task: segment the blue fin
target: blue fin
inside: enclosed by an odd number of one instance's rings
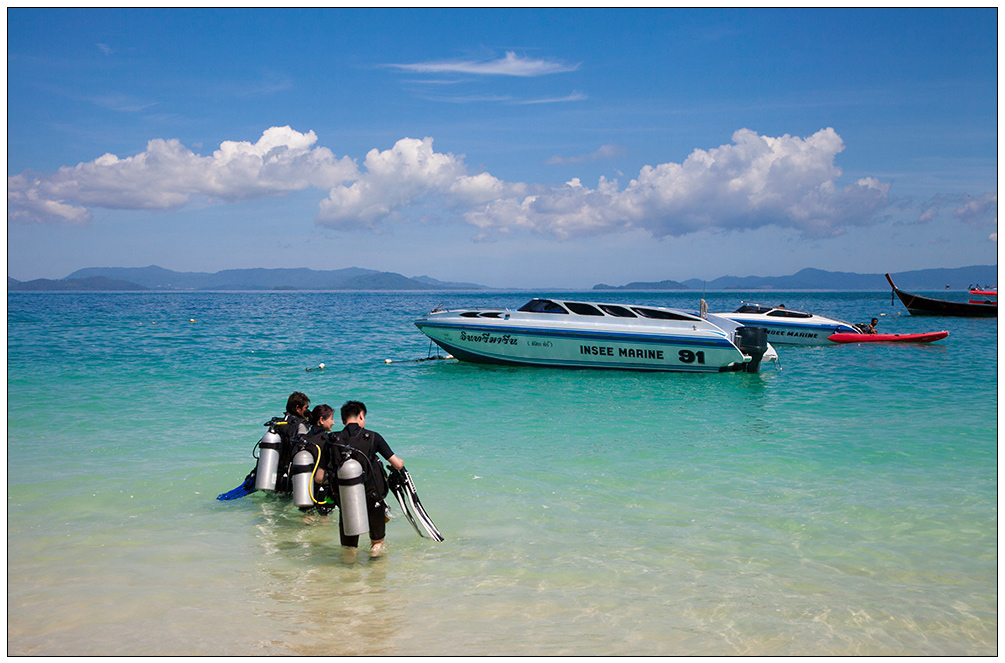
[[[241,498],[256,491],[255,484],[257,470],[257,466],[246,478],[241,485],[231,490],[217,496],[217,500],[226,501]]]

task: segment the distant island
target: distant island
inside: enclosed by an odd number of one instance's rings
[[[665,280],[657,282],[634,282],[620,286],[612,286],[605,284],[598,284],[593,286],[593,290],[687,290],[688,286],[676,281],[670,280]]]
[[[8,277],[8,291],[260,291],[267,290],[290,291],[372,291],[445,290],[479,291],[496,289],[474,283],[441,281],[428,276],[407,277],[397,273],[353,267],[335,270],[314,270],[305,268],[235,269],[216,272],[180,272],[154,266],[139,268],[88,268],[75,271],[63,279],[40,279],[21,281]],[[828,271],[808,268],[789,276],[770,277],[752,276],[743,277],[725,276],[709,281],[691,279],[681,282],[670,280],[651,282],[636,281],[621,285],[597,284],[592,288],[597,291],[766,290],[889,290],[883,273],[867,274]],[[997,267],[993,265],[978,265],[968,267],[931,269],[892,273],[899,287],[925,291],[967,288],[970,284],[997,285]]]
[[[746,277],[726,276],[709,281],[691,279],[681,282],[667,280],[656,282],[633,282],[623,286],[595,285],[593,290],[669,290],[692,289],[727,290],[888,290],[889,286],[882,273],[868,274],[837,272],[806,268],[790,276],[771,277],[751,276]],[[975,283],[997,285],[997,267],[993,265],[978,265],[969,267],[929,269],[891,273],[898,286],[907,289],[925,290],[964,289]]]
[[[78,270],[61,280],[39,279],[24,282],[8,277],[8,291],[189,291],[336,290],[356,291],[379,290],[487,290],[486,286],[470,283],[445,282],[426,276],[410,278],[394,272],[385,272],[354,267],[336,270],[314,270],[305,268],[247,269],[225,270],[213,273],[197,272],[179,272],[155,266],[140,268],[89,268]]]

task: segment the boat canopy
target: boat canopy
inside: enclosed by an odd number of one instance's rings
[[[750,303],[744,303],[734,313],[762,314],[767,313],[773,309],[774,307]]]
[[[566,301],[558,302],[552,300],[534,298],[518,309],[522,312],[528,312],[566,314],[572,313],[585,316],[629,318],[644,318],[653,319],[694,321],[696,316],[664,309],[634,306]]]
[[[783,307],[774,307],[755,304],[743,304],[734,313],[761,314],[771,317],[798,318],[812,318],[813,314],[787,309]]]
[[[535,299],[531,300],[517,310],[525,313],[526,312],[552,313],[561,314],[569,314],[565,308],[553,301],[545,299]]]

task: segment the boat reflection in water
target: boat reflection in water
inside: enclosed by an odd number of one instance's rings
[[[656,371],[705,372],[735,371],[758,372],[763,361],[777,361],[777,354],[767,341],[764,329],[744,326],[712,314],[697,314],[664,307],[545,299],[533,299],[519,309],[481,309],[435,310],[416,319],[414,324],[434,342],[457,359],[476,363],[581,368],[605,368]]]

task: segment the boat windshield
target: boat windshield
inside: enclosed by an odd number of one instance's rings
[[[635,318],[637,316],[626,308],[616,305],[607,305],[601,304],[600,308],[609,315],[615,317]]]
[[[767,313],[767,316],[772,317],[802,318],[811,318],[812,314],[796,311],[784,309],[777,309]]]
[[[694,316],[689,316],[685,314],[680,314],[668,311],[638,307],[632,307],[632,310],[640,316],[645,318],[671,320],[685,320],[689,321],[694,320]]]
[[[762,314],[771,311],[773,307],[756,304],[742,304],[734,313],[745,313]]]
[[[568,314],[568,311],[559,304],[553,301],[545,299],[533,299],[517,310],[524,312],[536,312],[545,313]]]
[[[566,301],[565,304],[572,312],[580,315],[593,316],[598,316],[603,317],[604,314],[599,310],[593,306],[589,304],[577,302],[570,302]]]

